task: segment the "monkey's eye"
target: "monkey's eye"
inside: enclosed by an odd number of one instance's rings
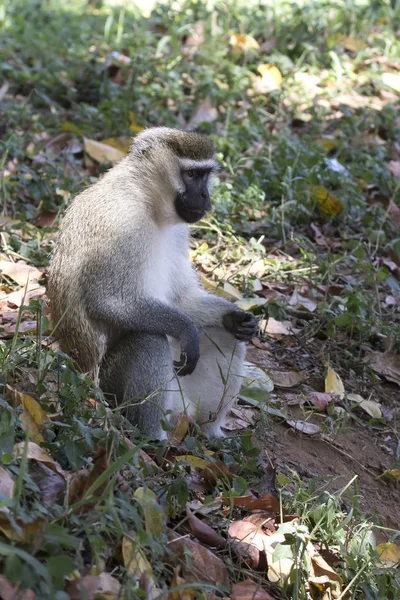
[[[194,176],[194,171],[192,170],[188,170],[186,173],[189,178],[193,178]]]

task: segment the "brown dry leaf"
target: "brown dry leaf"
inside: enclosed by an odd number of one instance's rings
[[[379,559],[383,566],[388,567],[393,567],[399,563],[400,563],[400,548],[393,542],[380,543],[382,544],[377,545],[376,550],[379,556]]]
[[[330,403],[334,402],[334,396],[329,393],[315,392],[311,392],[307,398],[318,410],[325,413],[327,408]]]
[[[372,417],[375,418],[382,418],[382,412],[379,403],[375,401],[371,400],[366,400],[360,395],[351,393],[347,395],[348,399],[355,403]]]
[[[273,382],[275,387],[282,388],[290,388],[298,385],[307,379],[308,375],[307,371],[300,371],[302,372],[294,371],[271,371],[270,369],[269,374]]]
[[[34,398],[17,390],[9,385],[7,385],[7,392],[14,404],[22,405],[23,411],[21,418],[25,428],[34,442],[39,443],[45,441],[41,432],[44,424],[49,421],[49,418],[40,405]]]
[[[257,498],[253,499],[247,502],[240,504],[235,504],[235,506],[244,506],[248,511],[256,510],[260,510],[267,511],[273,515],[280,512],[280,504],[278,499],[274,496],[270,494],[265,494]]]
[[[108,457],[104,448],[99,447],[93,460],[93,466],[89,473],[87,478],[83,485],[82,494],[82,499],[88,490],[109,466]],[[100,497],[104,492],[109,482],[108,477],[92,494],[94,498],[81,507],[81,511],[85,509],[96,502],[96,498]],[[81,498],[77,498],[78,501]]]
[[[208,545],[209,546],[219,548],[224,548],[226,545],[226,539],[221,536],[211,527],[205,522],[196,517],[188,508],[186,510],[188,518],[188,522],[192,533],[199,541]]]
[[[232,34],[230,40],[230,45],[233,47],[237,47],[246,52],[251,51],[255,51],[259,49],[259,45],[253,36],[245,34]]]
[[[34,592],[29,589],[22,589],[10,583],[8,579],[4,575],[0,575],[0,600],[35,600],[36,597]]]
[[[189,56],[193,56],[204,42],[205,41],[204,20],[198,20],[191,26],[189,34],[185,41],[185,55]]]
[[[33,460],[37,461],[44,464],[54,471],[65,477],[65,473],[59,464],[48,454],[46,450],[40,447],[34,442],[28,442],[28,451],[27,458]],[[13,457],[18,458],[22,456],[24,452],[25,442],[23,441],[14,445],[13,452]]]
[[[6,499],[10,499],[13,497],[14,489],[14,481],[6,470],[0,465],[0,495],[2,498],[2,502]],[[0,508],[0,512],[9,512],[9,509],[5,506]]]
[[[83,495],[83,491],[86,485],[87,479],[89,475],[89,469],[83,469],[71,474],[69,478],[68,497],[68,503],[73,504],[81,499]]]
[[[327,373],[325,379],[325,392],[331,394],[337,395],[340,399],[344,399],[345,391],[343,383],[340,377],[330,366],[328,361],[327,368]]]
[[[231,594],[231,600],[273,600],[272,596],[258,584],[249,579],[243,581],[234,585]]]
[[[317,425],[306,421],[300,420],[291,420],[287,419],[286,421],[288,425],[292,427],[296,430],[309,435],[313,435],[319,432],[320,432],[320,426]]]
[[[189,423],[188,415],[185,411],[180,417],[172,433],[170,444],[173,445],[178,445],[182,441],[188,431]]]
[[[168,600],[190,600],[197,597],[197,591],[191,587],[184,585],[187,583],[185,579],[180,576],[181,567],[179,566],[174,569],[174,574],[170,586],[172,588],[181,586],[186,586],[182,588],[184,589],[175,590],[168,593]]]
[[[94,140],[84,137],[85,150],[88,155],[98,163],[107,162],[115,163],[122,159],[126,156],[126,153],[118,149],[98,141]]]
[[[6,261],[0,261],[0,271],[18,284],[22,286],[26,286],[27,282],[36,282],[41,278],[43,274],[40,270],[25,263],[20,261],[15,263]]]
[[[34,538],[41,532],[43,524],[43,520],[39,519],[31,523],[24,523],[20,521],[16,521],[21,531],[17,531],[13,525],[10,522],[3,520],[3,517],[0,517],[0,531],[8,538],[15,541],[21,542],[25,542],[32,541],[32,538]]]
[[[124,565],[128,573],[133,574],[138,581],[145,573],[147,578],[151,583],[154,588],[155,586],[154,577],[152,567],[139,545],[126,536],[123,536],[122,543],[122,553]]]
[[[206,99],[201,100],[195,109],[186,126],[185,129],[194,129],[198,124],[203,123],[211,123],[218,119],[218,113],[217,109],[213,106],[209,97],[204,98]]]
[[[0,337],[7,336],[14,334],[18,330],[19,335],[27,332],[36,333],[37,325],[37,321],[25,320],[18,323],[20,324],[14,323],[9,325],[5,325],[3,331],[0,335]]]
[[[384,376],[388,380],[400,386],[400,355],[391,354],[389,353],[371,352],[364,358],[365,362],[368,362],[372,369],[377,373]]]
[[[400,209],[397,205],[393,200],[390,200],[390,202],[388,208],[388,214],[396,225],[400,226]]]
[[[209,550],[203,546],[188,538],[182,538],[170,530],[169,537],[168,548],[173,552],[176,560],[177,556],[184,559],[188,551],[192,556],[187,568],[183,565],[184,575],[187,580],[192,582],[198,580],[210,582],[216,585],[220,585],[229,586],[229,577],[228,572],[222,560],[216,556]]]
[[[50,469],[44,463],[39,463],[38,470],[30,473],[31,476],[40,490],[40,497],[44,504],[51,506],[57,503],[62,504],[65,495],[66,481],[64,477]]]
[[[23,305],[23,304],[27,305],[30,299],[36,298],[45,294],[47,288],[40,286],[34,282],[29,282],[27,289],[25,287],[9,294],[4,298],[9,304],[19,307]]]
[[[313,299],[307,297],[300,294],[297,289],[295,289],[288,303],[291,306],[306,310],[310,312],[314,312],[317,307],[317,302]]]
[[[327,563],[323,557],[317,554],[311,542],[309,542],[307,546],[308,553],[310,554],[314,573],[314,577],[310,577],[309,581],[313,583],[313,579],[325,576],[329,578],[332,597],[336,598],[339,596],[342,589],[343,583],[342,579],[338,573]],[[327,587],[325,583],[325,587]]]
[[[143,459],[146,463],[151,465],[155,467],[158,467],[156,462],[142,449],[138,447],[137,454],[138,456]],[[137,445],[133,443],[130,439],[123,435],[121,436],[129,448],[137,448]]]
[[[240,542],[251,545],[261,551],[265,551],[269,546],[269,542],[268,537],[261,528],[256,525],[255,524],[245,520],[238,520],[236,521],[231,521],[228,532],[230,537]]]
[[[224,464],[222,460],[218,458],[215,463],[208,462],[206,467],[199,472],[200,477],[206,480],[211,486],[215,486],[218,479],[227,480],[232,481],[234,468],[233,466],[231,471],[228,466]]]
[[[311,192],[311,197],[313,201],[317,202],[323,212],[331,217],[335,217],[343,212],[344,206],[343,202],[335,196],[328,191],[324,186],[311,186],[310,190]]]
[[[231,408],[230,415],[222,425],[223,428],[229,431],[236,431],[244,429],[255,426],[259,416],[259,412],[255,409],[244,407],[240,407],[236,408]]]
[[[260,94],[264,94],[280,88],[283,78],[281,73],[279,69],[275,66],[265,63],[267,64],[260,64],[257,66],[257,70],[260,74],[260,77],[257,77],[254,81],[253,86],[256,92]]]
[[[393,160],[391,161],[389,161],[389,169],[395,178],[399,178],[400,176],[400,162],[398,159],[397,161]]]
[[[36,220],[36,225],[39,227],[53,227],[56,218],[58,214],[58,212],[45,209],[46,210],[42,210]]]
[[[300,330],[293,328],[291,321],[279,321],[273,318],[274,317],[269,317],[268,320],[260,320],[260,329],[263,333],[267,333],[273,337],[280,337],[283,335],[295,335]]]
[[[66,591],[69,595],[71,600],[81,600],[83,597],[86,600],[96,600],[100,596],[106,600],[116,600],[119,598],[120,584],[117,579],[116,579],[107,573],[102,573],[99,575],[89,575],[69,581],[66,586]]]

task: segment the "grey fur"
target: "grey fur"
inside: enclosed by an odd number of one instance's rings
[[[159,425],[163,411],[179,412],[185,409],[199,421],[209,435],[223,435],[220,426],[231,403],[239,390],[245,349],[243,343],[235,341],[249,339],[255,332],[255,319],[225,300],[209,294],[202,289],[188,259],[189,230],[174,210],[174,198],[183,186],[179,159],[202,162],[214,160],[212,143],[200,135],[156,127],[137,136],[129,156],[112,168],[96,183],[75,198],[65,215],[51,263],[48,289],[53,320],[63,349],[72,355],[82,370],[94,372],[100,366],[100,383],[105,392],[119,404],[126,404],[127,416],[148,434],[161,438],[166,436]],[[186,362],[183,372],[187,377],[174,377],[172,358]],[[132,405],[140,399],[146,400],[138,406]],[[236,319],[226,317],[233,311]]]

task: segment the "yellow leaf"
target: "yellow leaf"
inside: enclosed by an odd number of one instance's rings
[[[321,138],[317,140],[316,139],[317,143],[328,151],[335,149],[337,146],[337,139],[333,138],[325,137],[326,138]]]
[[[30,395],[22,393],[8,385],[6,390],[11,394],[14,401],[23,406],[23,412],[21,416],[21,419],[25,427],[33,441],[39,443],[45,441],[41,433],[41,429],[44,423],[50,421],[47,415],[43,410],[38,402],[33,398]]]
[[[339,34],[338,41],[341,46],[347,50],[355,52],[359,52],[363,50],[367,47],[367,44],[361,40],[358,39],[351,36],[344,36],[343,34]]]
[[[390,87],[398,93],[400,93],[400,74],[390,73],[383,73],[382,78],[383,83],[389,87]]]
[[[345,391],[343,383],[339,375],[332,369],[328,363],[326,376],[325,381],[325,393],[331,393],[337,395],[340,399],[344,399]]]
[[[101,140],[101,143],[110,146],[117,149],[126,154],[129,152],[132,142],[132,138],[128,136],[123,136],[119,137],[114,137],[108,138]]]
[[[323,186],[311,186],[311,197],[314,201],[318,203],[322,211],[332,217],[339,215],[344,209],[344,205],[342,201],[332,194]]]
[[[387,469],[389,470],[385,470],[379,477],[387,477],[395,479],[398,481],[400,481],[400,469]]]
[[[359,407],[369,414],[372,418],[382,418],[382,413],[380,408],[380,404],[372,400],[366,400],[358,394],[351,393],[347,395],[348,399],[352,401],[357,403]]]
[[[171,438],[171,444],[176,445],[180,443],[183,439],[188,431],[189,421],[188,417],[186,412],[181,415],[181,416],[174,428]]]
[[[126,153],[120,150],[113,147],[97,141],[84,137],[85,150],[90,157],[99,163],[104,162],[117,162],[126,156]]]
[[[38,520],[31,523],[25,523],[18,521],[17,522],[20,529],[19,533],[14,526],[10,522],[1,520],[0,521],[0,531],[8,538],[12,540],[21,542],[25,542],[29,541],[32,537],[36,535],[41,531],[43,520]]]
[[[131,539],[126,536],[124,536],[122,540],[122,553],[124,565],[127,570],[127,572],[133,575],[139,580],[141,576],[144,572],[152,584],[154,585],[153,571],[151,566],[140,547]]]
[[[150,535],[157,537],[159,537],[162,532],[164,527],[165,517],[164,513],[161,507],[158,503],[156,494],[151,489],[141,487],[136,489],[133,496],[141,505],[144,515],[146,532]]]
[[[266,93],[278,89],[281,85],[283,78],[281,73],[279,69],[275,66],[265,63],[267,64],[259,64],[257,67],[257,71],[260,73],[261,77],[256,80],[255,89],[260,93]]]
[[[209,462],[205,461],[205,460],[195,456],[191,455],[181,455],[176,457],[176,460],[179,460],[189,462],[192,467],[198,469],[204,469],[208,467],[209,466]]]
[[[65,476],[64,472],[59,464],[48,454],[46,450],[40,447],[34,442],[28,442],[28,449],[27,458],[32,460],[36,460],[39,462],[44,463],[47,467],[63,476]],[[13,459],[18,458],[22,456],[24,452],[25,442],[23,441],[14,445],[13,452]]]
[[[377,546],[376,550],[379,556],[380,561],[387,566],[393,566],[400,562],[400,548],[393,542],[388,542],[386,543],[382,543]]]
[[[193,598],[199,597],[197,591],[190,587],[186,585],[187,581],[180,576],[181,566],[175,567],[173,579],[172,577],[170,588],[176,588],[182,585],[182,589],[175,590],[168,592],[168,600],[190,600]]]
[[[259,50],[259,45],[253,36],[245,34],[232,34],[230,40],[230,46],[237,47],[245,51],[255,50]]]
[[[261,306],[263,306],[269,301],[265,298],[255,297],[253,298],[243,298],[235,302],[236,305],[243,310],[248,311],[250,311]]]
[[[145,127],[136,123],[136,113],[132,112],[130,112],[130,125],[129,127],[132,132],[136,133],[136,134],[141,132],[144,128]]]
[[[61,127],[62,131],[67,132],[75,133],[76,134],[83,137],[83,136],[82,132],[78,126],[72,123],[65,120],[62,124]]]
[[[222,286],[208,279],[203,275],[201,273],[200,278],[202,283],[205,288],[222,297],[226,298],[230,300],[238,300],[242,299],[243,295],[239,290],[229,283],[225,282]]]
[[[268,568],[268,580],[273,583],[277,583],[281,587],[283,587],[287,578],[291,572],[294,565],[294,561],[290,558],[283,558],[279,560],[271,563]]]

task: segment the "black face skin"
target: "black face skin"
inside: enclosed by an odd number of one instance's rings
[[[210,174],[210,169],[191,169],[186,170],[181,173],[185,188],[185,192],[178,192],[175,199],[175,208],[177,213],[181,219],[188,223],[193,223],[203,218],[207,211],[211,210],[211,205],[209,193],[207,185]]]

